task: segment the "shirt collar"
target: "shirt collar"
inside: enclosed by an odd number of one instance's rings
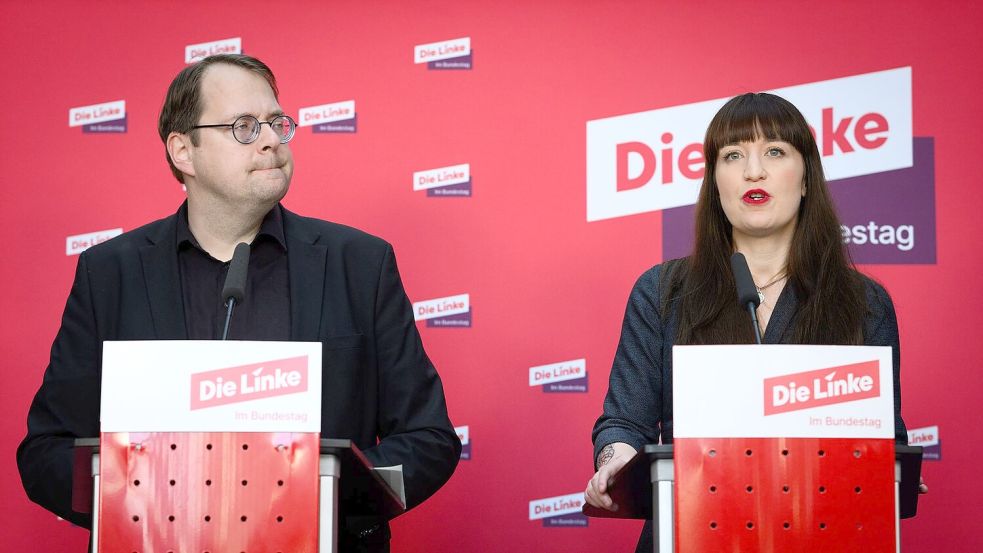
[[[261,237],[267,237],[276,241],[285,252],[287,248],[283,228],[282,208],[278,202],[264,217],[256,239],[254,239],[253,244]],[[178,212],[177,231],[177,246],[179,251],[187,245],[203,251],[190,229],[187,209],[187,200],[181,206]]]

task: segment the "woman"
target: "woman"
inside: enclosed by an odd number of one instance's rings
[[[840,227],[825,181],[818,148],[804,117],[790,102],[768,93],[748,93],[729,100],[710,122],[704,142],[706,169],[696,208],[696,238],[693,252],[688,258],[666,262],[647,271],[638,280],[630,296],[602,414],[593,430],[597,471],[585,490],[587,502],[599,508],[616,509],[607,493],[607,481],[646,443],[672,443],[672,346],[687,344],[754,344],[750,315],[736,301],[735,284],[728,260],[735,251],[744,253],[762,301],[756,312],[764,344],[794,344],[890,345],[893,353],[896,440],[906,442],[906,431],[900,415],[899,342],[896,317],[889,294],[879,285],[855,270],[843,246]],[[638,550],[651,550],[651,529],[646,525]]]

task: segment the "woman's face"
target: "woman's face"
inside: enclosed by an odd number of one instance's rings
[[[715,170],[715,178],[723,209],[733,228],[733,237],[736,242],[746,237],[784,237],[790,241],[795,228],[799,206],[806,192],[804,180],[804,162],[802,156],[791,144],[778,140],[759,138],[752,142],[743,142],[726,145],[720,149]]]

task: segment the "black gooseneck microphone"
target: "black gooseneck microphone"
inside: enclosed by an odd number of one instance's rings
[[[250,246],[245,243],[238,243],[235,248],[228,270],[222,293],[222,298],[227,308],[227,312],[221,339],[226,341],[228,334],[231,318],[235,304],[242,301],[245,292],[246,280],[250,250]]]
[[[745,258],[743,254],[738,252],[733,254],[730,260],[732,271],[734,275],[739,304],[743,307],[747,308],[750,314],[754,328],[754,332],[757,344],[761,344],[761,339],[760,330],[756,314],[756,308],[760,303],[760,297],[756,286],[754,282]]]

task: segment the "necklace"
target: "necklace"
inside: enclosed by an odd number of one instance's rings
[[[755,285],[759,298],[759,302],[763,304],[765,300],[764,291],[765,290],[784,279],[786,276],[784,270],[777,274],[767,283],[761,286]]]

